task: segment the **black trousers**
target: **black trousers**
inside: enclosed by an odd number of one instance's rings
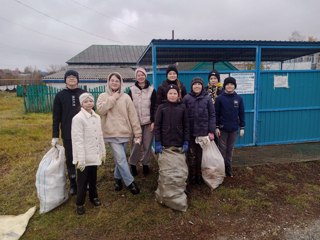
[[[73,162],[72,143],[71,139],[69,140],[63,140],[63,145],[65,149],[66,163],[67,167],[68,177],[70,181],[70,185],[71,187],[75,187],[76,183],[76,170],[75,165],[71,162]]]
[[[190,137],[189,146],[189,150],[187,156],[189,171],[189,177],[197,176],[201,176],[202,175],[201,171],[202,155],[202,149],[200,145],[196,143],[195,142],[195,137],[191,136]]]
[[[77,197],[76,204],[79,206],[84,205],[86,196],[87,189],[87,185],[89,185],[89,199],[92,200],[98,197],[96,184],[97,180],[97,166],[86,166],[84,170],[84,171],[81,172],[78,168],[77,173]]]

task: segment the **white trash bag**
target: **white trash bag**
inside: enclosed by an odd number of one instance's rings
[[[56,147],[52,147],[45,155],[41,161],[38,168],[36,175],[36,182],[37,194],[40,201],[40,213],[44,213],[48,212],[57,207],[63,203],[68,199],[68,193],[66,187],[65,158],[65,154],[64,147],[57,144]]]
[[[196,143],[200,145],[203,150],[202,157],[201,170],[202,168],[202,176],[204,180],[205,183],[213,190],[219,186],[223,181],[225,176],[225,167],[224,160],[219,150],[214,141],[210,141],[209,137],[197,137],[195,141]]]

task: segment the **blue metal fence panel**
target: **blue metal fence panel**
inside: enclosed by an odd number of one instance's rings
[[[244,101],[245,107],[245,122],[246,120],[245,134],[243,138],[238,137],[236,144],[236,146],[250,146],[254,145],[254,94],[244,94],[240,96],[242,96]],[[187,92],[188,94],[191,90],[191,82],[194,77],[201,77],[206,85],[208,82],[208,72],[206,71],[179,71],[179,77],[178,75],[179,80],[183,82],[183,83],[186,87]],[[166,79],[166,75],[165,72],[161,71],[161,72],[157,73],[156,84],[153,85],[158,86],[160,85],[162,81]],[[153,75],[152,74],[148,74],[148,79],[153,79]],[[243,71],[246,72],[248,71]]]
[[[309,71],[267,71],[261,72],[261,76],[259,96],[259,102],[258,134],[257,145],[262,145],[286,143],[314,141],[320,141],[320,128],[318,127],[320,119],[320,96],[319,92],[320,86],[320,71]],[[288,77],[289,88],[274,88],[274,75],[284,75]]]

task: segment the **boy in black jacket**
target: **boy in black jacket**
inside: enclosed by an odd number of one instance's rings
[[[179,96],[178,95],[179,88],[175,85],[171,84],[167,89],[167,102],[159,106],[156,113],[155,124],[155,153],[162,153],[163,147],[182,147],[182,150],[185,154],[188,150],[189,144],[189,125],[187,111],[185,105],[178,101]]]
[[[79,100],[79,96],[86,91],[78,88],[79,79],[79,75],[77,71],[73,70],[69,70],[65,72],[64,80],[66,84],[66,88],[56,94],[54,101],[53,107],[52,124],[52,141],[51,143],[53,147],[58,143],[60,128],[61,130],[61,137],[63,141],[63,145],[65,149],[66,163],[67,167],[68,177],[70,181],[70,195],[76,195],[77,191],[76,178],[76,174],[75,165],[73,165],[72,143],[71,140],[71,128],[72,118],[79,112],[81,108]]]
[[[244,105],[242,97],[237,94],[234,90],[235,90],[237,86],[236,81],[233,77],[229,77],[224,80],[223,88],[224,86],[224,92],[217,97],[215,104],[217,126],[216,130],[216,134],[219,138],[219,143],[218,147],[224,159],[225,163],[225,170],[226,176],[233,177],[232,166],[232,158],[233,148],[235,144],[238,132],[240,126],[240,130],[239,134],[241,138],[244,135],[245,119]]]

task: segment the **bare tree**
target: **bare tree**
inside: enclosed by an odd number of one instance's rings
[[[290,37],[289,36],[289,41],[305,41],[306,39],[306,37],[302,35],[297,31],[293,31]]]

